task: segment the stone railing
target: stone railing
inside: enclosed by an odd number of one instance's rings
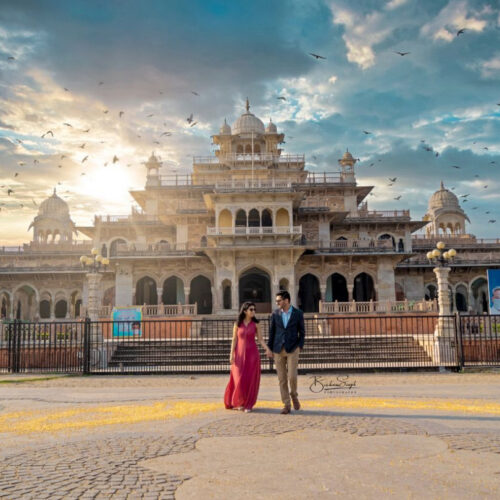
[[[142,306],[142,312],[143,318],[162,316],[191,316],[197,314],[197,304],[190,304],[168,305],[161,304],[159,305],[146,305]],[[99,317],[104,318],[111,317],[113,307],[109,305],[105,306],[101,306],[99,312]]]
[[[31,254],[48,254],[73,253],[78,253],[80,254],[90,250],[92,247],[92,241],[88,240],[77,240],[70,242],[52,242],[54,243],[32,242],[17,246],[0,246],[0,255]]]
[[[374,210],[358,210],[357,216],[348,216],[345,220],[358,219],[366,219],[391,218],[410,217],[410,210],[390,210],[386,211]]]
[[[319,308],[319,313],[332,314],[348,314],[355,313],[359,314],[382,313],[389,313],[408,312],[412,313],[430,312],[438,313],[438,305],[437,300],[429,300],[413,301],[409,300],[399,301],[378,301],[358,302],[354,300],[350,302],[328,302],[320,301]]]
[[[292,186],[291,182],[286,180],[276,179],[273,178],[269,180],[265,179],[257,179],[253,180],[249,179],[240,180],[234,179],[226,181],[217,181],[215,184],[215,190],[220,191],[247,190],[251,189],[266,190],[290,190]]]
[[[306,246],[315,246],[319,249],[331,253],[355,253],[357,252],[364,253],[375,252],[373,253],[388,252],[396,252],[398,247],[394,247],[391,240],[385,239],[381,240],[367,239],[351,239],[347,240],[306,241]]]
[[[207,236],[230,236],[251,235],[249,236],[258,235],[298,235],[302,234],[302,226],[274,226],[264,227],[260,226],[256,227],[243,227],[207,227]]]
[[[194,251],[190,249],[188,243],[169,244],[171,243],[155,243],[157,244],[136,248],[135,244],[120,243],[110,252],[110,257],[146,256],[182,255],[190,253],[194,253]]]
[[[412,247],[415,249],[434,249],[439,241],[443,241],[448,248],[486,248],[484,247],[500,248],[500,239],[498,238],[487,239],[481,238],[477,238],[472,235],[465,234],[463,235],[448,236],[444,235],[440,236],[425,237],[425,235],[412,235]]]

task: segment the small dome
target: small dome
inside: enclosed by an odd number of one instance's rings
[[[55,215],[59,216],[64,215],[69,215],[69,208],[67,203],[56,194],[56,190],[54,187],[54,191],[52,195],[41,203],[39,208],[38,215]]]
[[[347,150],[344,154],[342,158],[344,160],[354,160],[354,159],[351,153]]]
[[[434,210],[442,208],[457,209],[461,209],[458,198],[456,195],[449,190],[445,188],[443,183],[441,180],[441,186],[439,190],[434,193],[431,197],[429,201],[429,210]]]
[[[265,130],[267,134],[268,133],[271,133],[276,134],[277,132],[277,128],[275,124],[270,120]]]
[[[250,107],[249,102],[247,97],[246,106],[246,113],[242,114],[236,121],[232,126],[232,130],[234,135],[241,134],[256,133],[260,134],[264,134],[265,130],[263,122],[253,114],[249,112]]]
[[[227,123],[225,118],[223,125],[220,128],[220,134],[223,135],[231,135],[231,128]]]

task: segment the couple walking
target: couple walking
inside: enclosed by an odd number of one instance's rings
[[[297,391],[297,372],[299,353],[303,349],[305,333],[303,312],[292,306],[290,302],[290,294],[286,291],[281,291],[276,296],[276,303],[278,307],[273,313],[270,320],[268,343],[264,342],[259,325],[259,320],[255,317],[256,307],[253,302],[246,302],[242,305],[237,321],[234,326],[230,355],[231,368],[230,373],[230,379],[224,394],[224,404],[227,409],[237,409],[250,412],[255,404],[257,399],[260,382],[260,357],[256,341],[264,348],[268,357],[274,359],[278,376],[281,397],[283,404],[282,414],[290,414],[292,402],[295,410],[301,409]]]

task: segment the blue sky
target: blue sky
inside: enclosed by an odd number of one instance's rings
[[[500,10],[498,1],[447,0],[317,1],[292,0],[240,2],[192,1],[98,1],[2,0],[0,12],[0,187],[1,244],[15,244],[30,240],[26,230],[40,203],[55,187],[68,202],[76,224],[90,224],[95,213],[128,213],[132,201],[127,190],[145,185],[144,161],[154,149],[163,159],[163,172],[190,172],[192,155],[213,153],[210,136],[217,132],[225,116],[231,124],[244,110],[244,99],[249,96],[252,111],[266,123],[270,117],[286,135],[285,153],[306,153],[307,168],[313,171],[334,171],[346,147],[361,160],[355,169],[359,183],[376,186],[368,204],[373,209],[410,209],[413,217],[419,220],[426,212],[428,199],[442,181],[458,195],[470,193],[462,205],[472,222],[467,231],[483,238],[499,237],[500,211]],[[185,120],[192,112],[198,124],[191,129]],[[315,60],[309,53],[321,54],[326,60]],[[398,177],[393,186],[388,186],[388,177]],[[55,136],[40,137],[50,129]],[[111,163],[115,153],[120,161]]]

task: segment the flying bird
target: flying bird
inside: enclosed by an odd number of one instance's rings
[[[33,204],[35,207],[38,206],[35,200],[33,198],[32,200]]]
[[[101,81],[97,84],[99,85],[103,85],[104,83],[105,82]]]
[[[170,136],[171,134],[171,132],[163,132],[160,136],[160,137],[165,136],[163,135]]]
[[[326,60],[326,57],[324,57],[320,55],[313,53],[309,53],[309,55],[310,55],[316,59],[319,60],[317,59],[322,59]]]
[[[82,148],[80,149],[84,149],[86,145],[86,143],[84,143],[78,147]]]
[[[50,130],[48,131],[41,136],[41,138],[45,138],[45,136],[49,134],[53,137],[54,137],[54,135],[52,131]]]
[[[146,116],[149,117],[147,118],[152,117],[154,116],[154,114],[150,114]]]
[[[497,221],[493,219],[491,219],[487,222],[490,223],[494,223]]]
[[[439,152],[436,152],[435,155],[435,157],[438,157],[439,156]]]
[[[8,58],[6,59],[13,61],[11,60],[15,60],[15,57],[13,56],[8,56]]]
[[[191,91],[191,93],[197,96],[199,96],[199,94],[197,92],[193,91]]]
[[[397,178],[397,177],[393,178],[388,178],[390,182],[394,182],[392,183],[396,182]]]
[[[107,110],[103,110],[103,113],[106,114],[110,111],[106,109]]]
[[[63,123],[63,125],[73,128],[71,124],[69,123]]]
[[[14,177],[17,177],[19,174],[17,171],[14,175]]]
[[[158,141],[153,141],[154,144],[156,144],[160,145],[160,142]]]
[[[283,96],[279,96],[275,99],[285,101],[287,100],[286,97]]]
[[[363,133],[367,135],[369,134],[373,134],[369,131],[363,130]]]
[[[463,29],[459,29],[456,34],[457,37],[462,34],[466,31],[466,28],[461,28]]]
[[[90,128],[88,129],[81,131],[85,133],[86,133],[90,132]]]
[[[69,91],[69,89],[64,87],[64,91],[70,92]]]
[[[486,147],[483,147],[484,150],[488,150],[489,148],[485,146]]]
[[[112,160],[113,164],[119,161],[119,159],[115,154]]]
[[[191,113],[189,117],[186,119],[188,123],[192,123],[193,121],[193,114]]]
[[[193,122],[190,126],[190,127],[194,127],[198,122]]]
[[[123,116],[124,112],[125,111],[120,111],[119,114],[119,118],[121,118]]]
[[[483,187],[484,189],[488,188],[488,185],[484,185]]]
[[[9,196],[15,192],[13,190],[9,188],[7,192],[8,193],[8,197]]]
[[[410,54],[410,52],[403,52],[395,51],[395,53],[401,55],[399,56],[404,56]]]
[[[88,155],[86,156],[82,159],[81,163],[83,163],[88,159]]]
[[[400,200],[401,199],[401,195],[400,195],[396,197],[395,196],[394,200]]]
[[[461,167],[456,165],[452,165],[451,168],[460,169]]]
[[[61,155],[61,157],[59,158],[63,159],[67,157],[66,155]]]

